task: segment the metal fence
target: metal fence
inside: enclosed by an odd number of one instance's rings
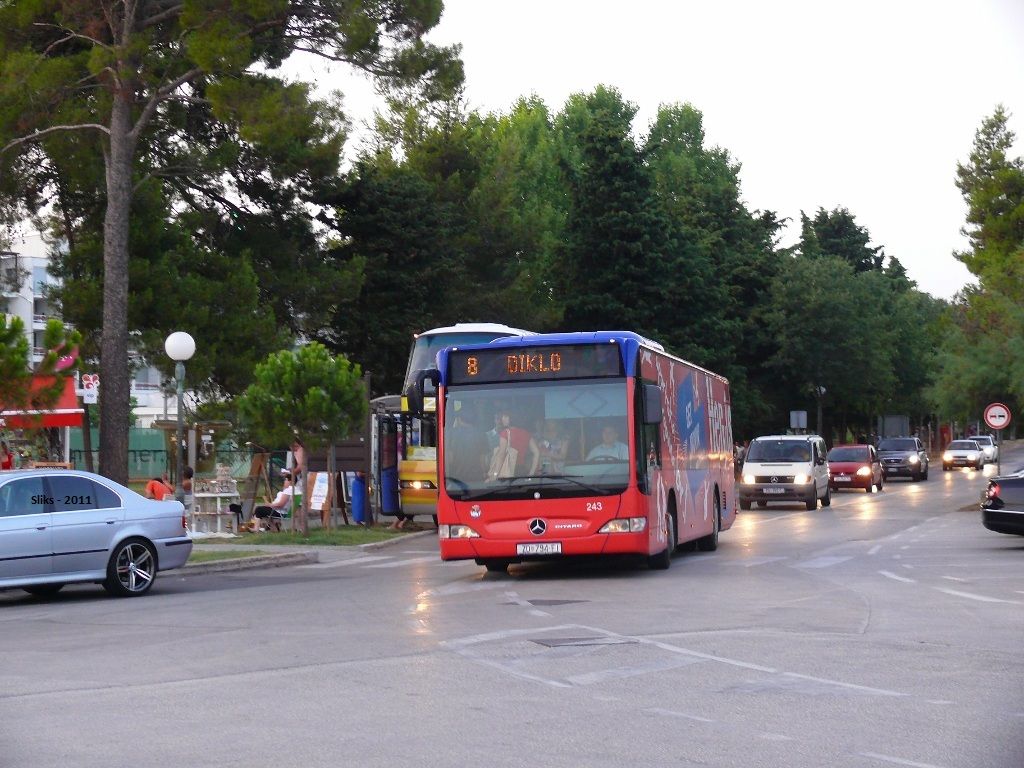
[[[168,451],[156,449],[128,450],[128,473],[130,478],[138,480],[159,477],[169,470]],[[73,468],[81,470],[86,469],[86,451],[71,449],[70,458]],[[99,450],[94,450],[92,454],[94,472],[99,470]]]

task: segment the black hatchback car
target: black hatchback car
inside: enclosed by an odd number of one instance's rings
[[[985,528],[999,533],[1024,536],[1024,473],[991,478],[981,504],[982,521]]]
[[[921,440],[915,437],[882,438],[877,447],[877,451],[881,462],[885,479],[898,475],[910,477],[914,481],[927,480],[929,465],[928,454]]]

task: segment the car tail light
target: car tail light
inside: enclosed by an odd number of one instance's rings
[[[184,513],[181,517],[181,521],[183,530],[187,530],[188,526],[188,518]]]
[[[998,498],[1000,493],[1000,488],[998,483],[991,483],[988,488],[986,492],[987,499]]]

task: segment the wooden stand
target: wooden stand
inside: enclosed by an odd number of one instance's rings
[[[319,511],[321,516],[321,524],[324,529],[329,529],[331,525],[331,511],[335,504],[335,474],[326,472],[311,472],[307,474],[305,492],[310,500],[309,507],[310,511]],[[314,492],[319,478],[326,478],[326,493],[322,499],[315,496]],[[345,525],[349,525],[349,520],[343,504],[340,508]]]

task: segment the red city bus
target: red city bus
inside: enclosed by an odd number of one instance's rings
[[[728,380],[666,353],[660,345],[628,331],[539,335],[443,349],[437,356],[439,368],[421,372],[409,391],[410,403],[416,405],[426,378],[436,381],[439,432],[439,492],[437,505],[441,557],[445,560],[473,559],[491,571],[503,571],[510,563],[584,555],[639,554],[647,557],[651,568],[666,569],[677,546],[693,540],[701,551],[716,550],[720,531],[730,528],[735,518],[730,398]]]

